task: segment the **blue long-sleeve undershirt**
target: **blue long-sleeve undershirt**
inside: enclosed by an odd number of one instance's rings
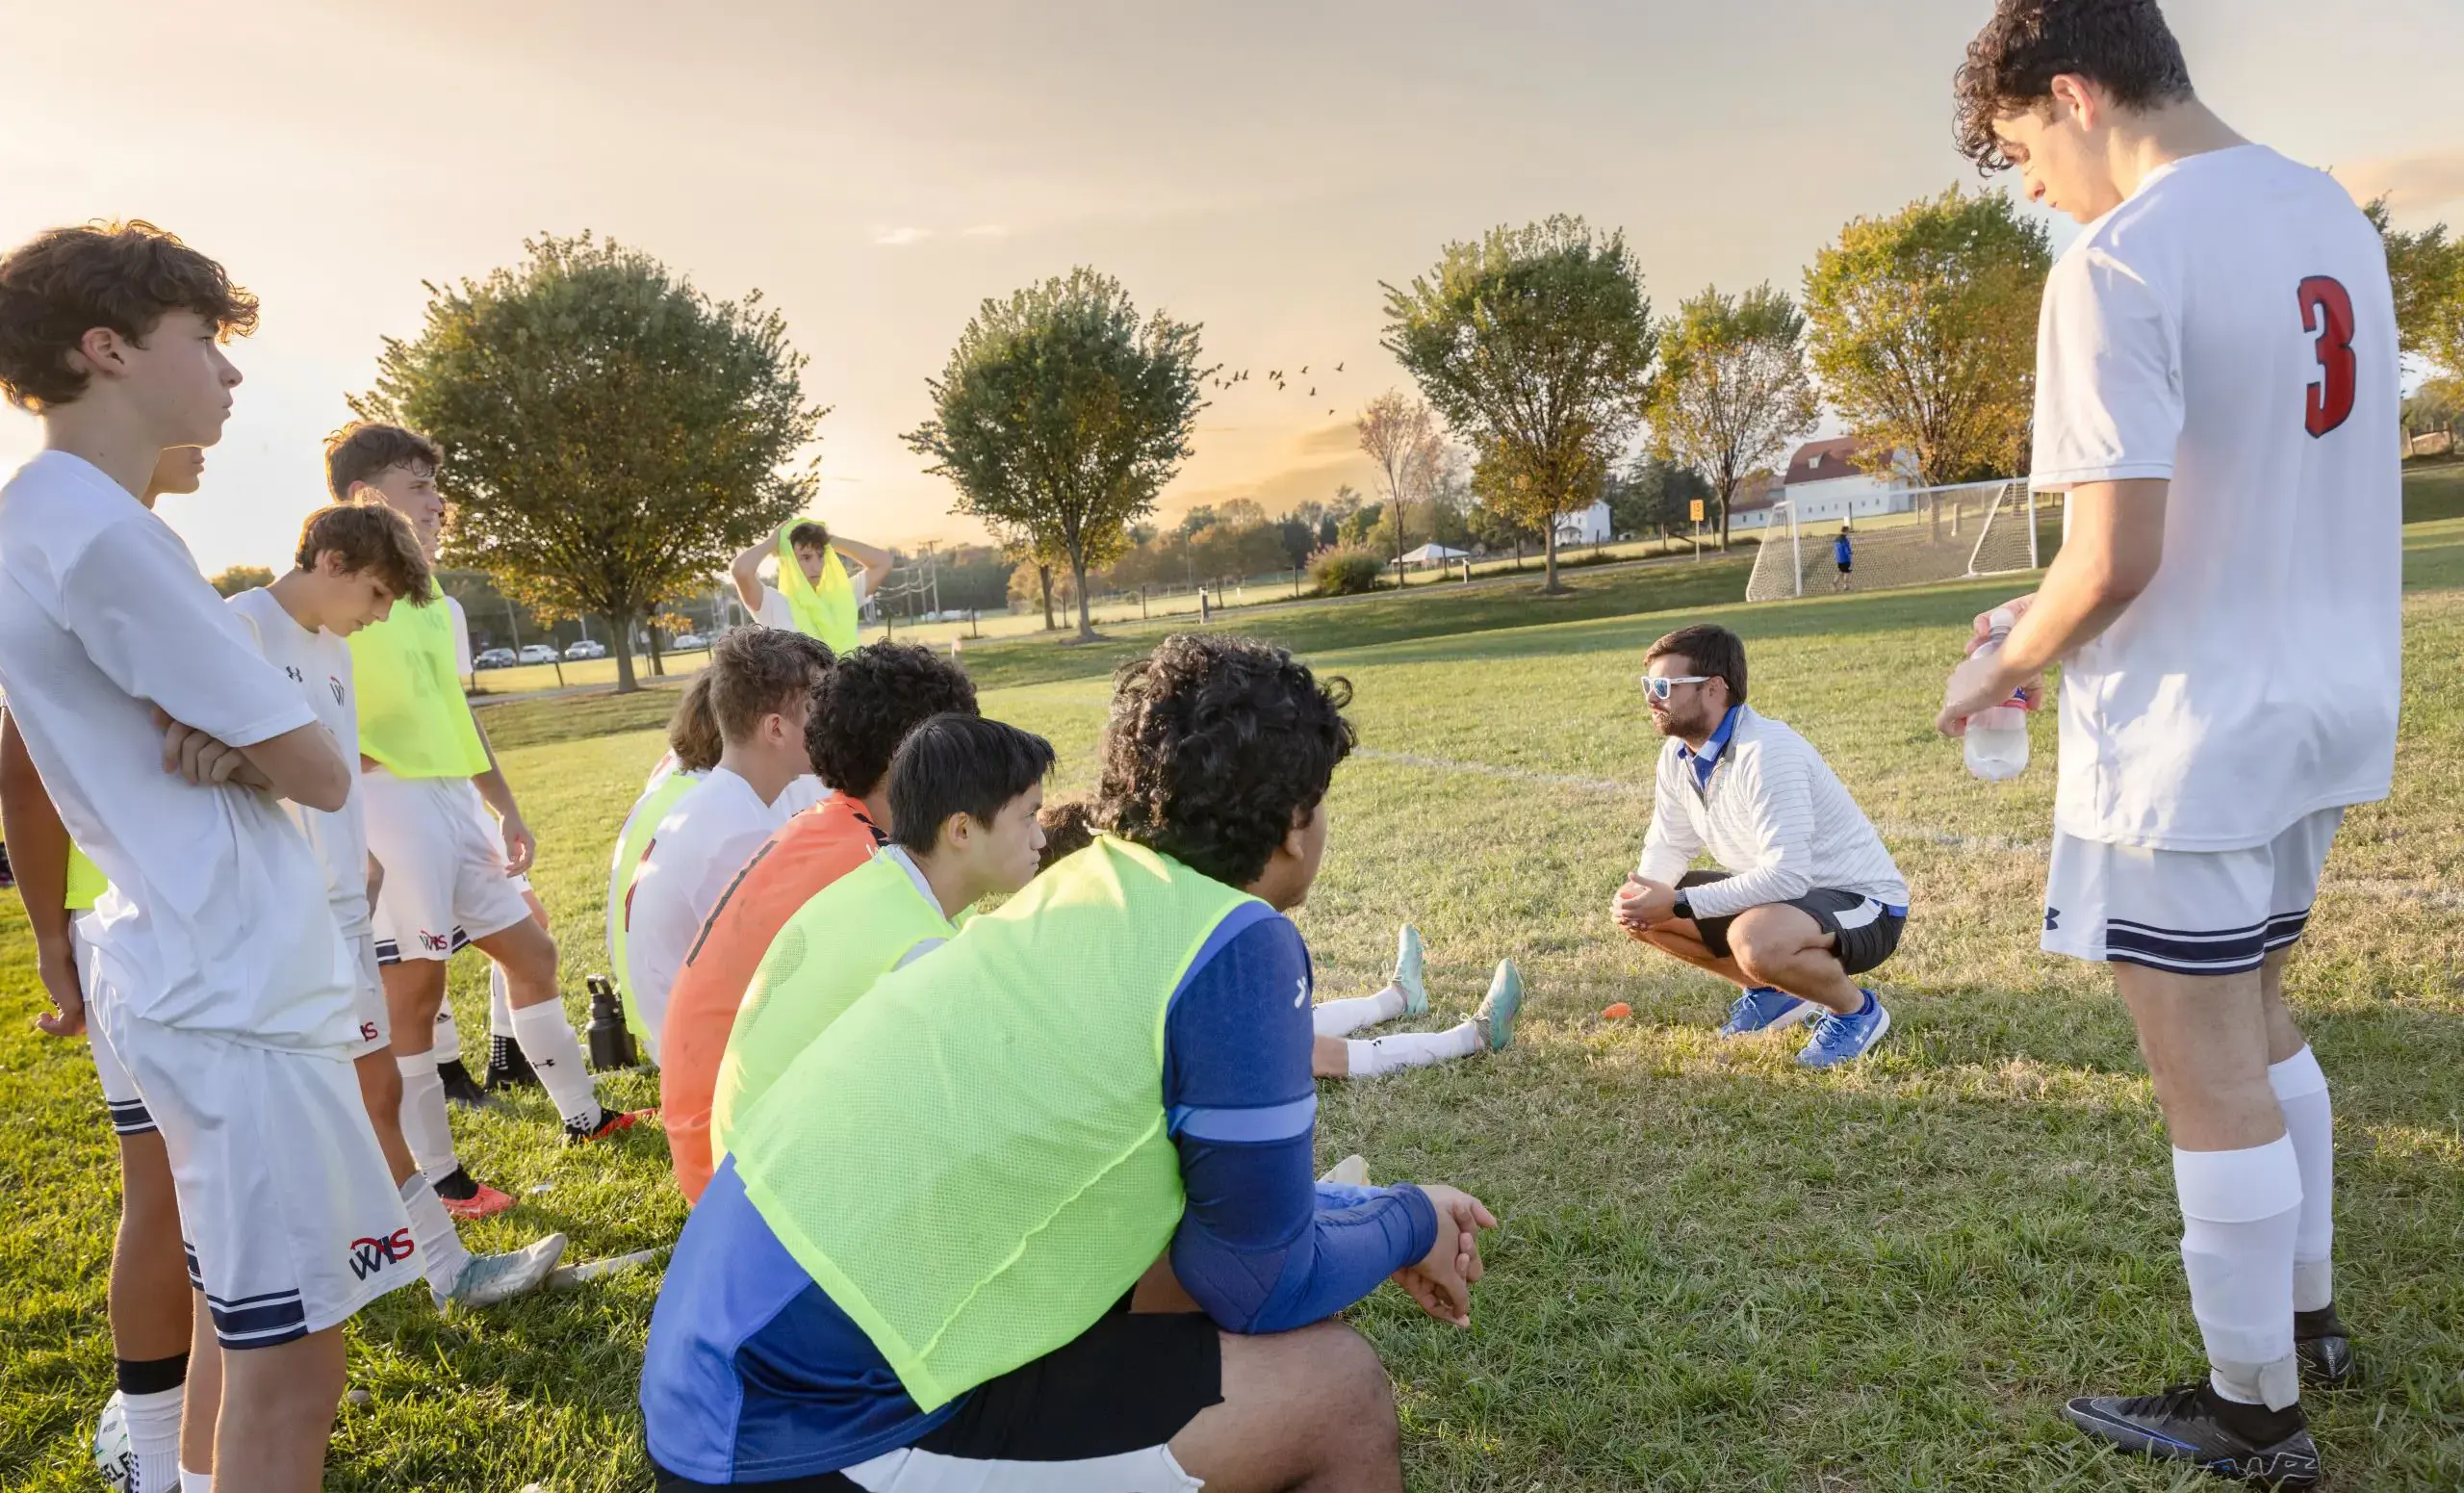
[[[1218,928],[1171,1000],[1166,1023],[1165,1096],[1180,1161],[1187,1206],[1170,1248],[1174,1272],[1194,1299],[1226,1330],[1250,1334],[1285,1330],[1329,1317],[1369,1294],[1392,1273],[1425,1256],[1436,1236],[1435,1210],[1419,1188],[1321,1188],[1312,1180],[1316,1092],[1312,1073],[1311,970],[1306,947],[1289,919],[1252,903]]]

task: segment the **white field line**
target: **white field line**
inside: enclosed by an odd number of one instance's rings
[[[1579,775],[1545,773],[1525,768],[1360,747],[1353,755],[1365,759],[1436,772],[1482,777],[1618,797],[1643,799],[1650,796],[1648,785]],[[1924,826],[1886,823],[1875,826],[1887,843],[1925,844],[1965,853],[2049,855],[2050,841],[2004,836],[1970,836]],[[2464,909],[2464,890],[2389,880],[2350,880],[2329,877],[2322,890],[2373,899],[2413,901],[2443,910]]]

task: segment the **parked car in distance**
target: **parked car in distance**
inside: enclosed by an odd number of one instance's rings
[[[476,655],[474,660],[474,669],[489,669],[514,666],[518,658],[512,650],[500,647],[485,650]]]
[[[709,646],[709,641],[698,632],[685,632],[676,636],[670,645],[670,650],[680,652],[704,649]]]
[[[572,661],[603,657],[606,653],[605,646],[594,640],[582,639],[567,647],[563,656],[566,660]]]
[[[555,663],[558,657],[556,651],[552,645],[542,644],[524,645],[519,654],[519,661],[524,664],[544,663]]]

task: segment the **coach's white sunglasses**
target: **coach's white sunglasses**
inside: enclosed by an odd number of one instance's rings
[[[1645,693],[1656,701],[1665,702],[1670,699],[1676,685],[1707,682],[1713,676],[1656,677],[1646,674],[1639,677],[1639,682]]]

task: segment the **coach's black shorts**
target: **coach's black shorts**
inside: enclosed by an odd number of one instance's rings
[[[1221,1401],[1221,1341],[1214,1322],[1202,1313],[1131,1314],[1116,1308],[1069,1344],[968,1392],[956,1414],[913,1444],[912,1450],[983,1467],[952,1470],[968,1485],[995,1493],[1011,1484],[999,1463],[1041,1464],[1018,1470],[1018,1481],[1033,1474],[1040,1488],[1068,1485],[1051,1479],[1066,1471],[1056,1464],[1116,1456],[1166,1446],[1202,1411]],[[778,1493],[864,1493],[863,1485],[837,1472],[752,1484]],[[658,1493],[682,1493],[720,1486],[690,1480],[656,1467]]]
[[[1837,572],[1842,576],[1852,574],[1852,562],[1842,561],[1836,563]]]
[[[1873,898],[1840,890],[1817,888],[1784,904],[1805,912],[1825,931],[1835,936],[1835,950],[1846,974],[1857,975],[1874,969],[1893,955],[1904,929],[1905,915],[1889,912]],[[1708,951],[1722,958],[1732,957],[1727,935],[1736,914],[1727,916],[1694,919],[1698,935]],[[1684,874],[1678,883],[1680,889],[1727,880],[1729,872],[1694,871]]]

